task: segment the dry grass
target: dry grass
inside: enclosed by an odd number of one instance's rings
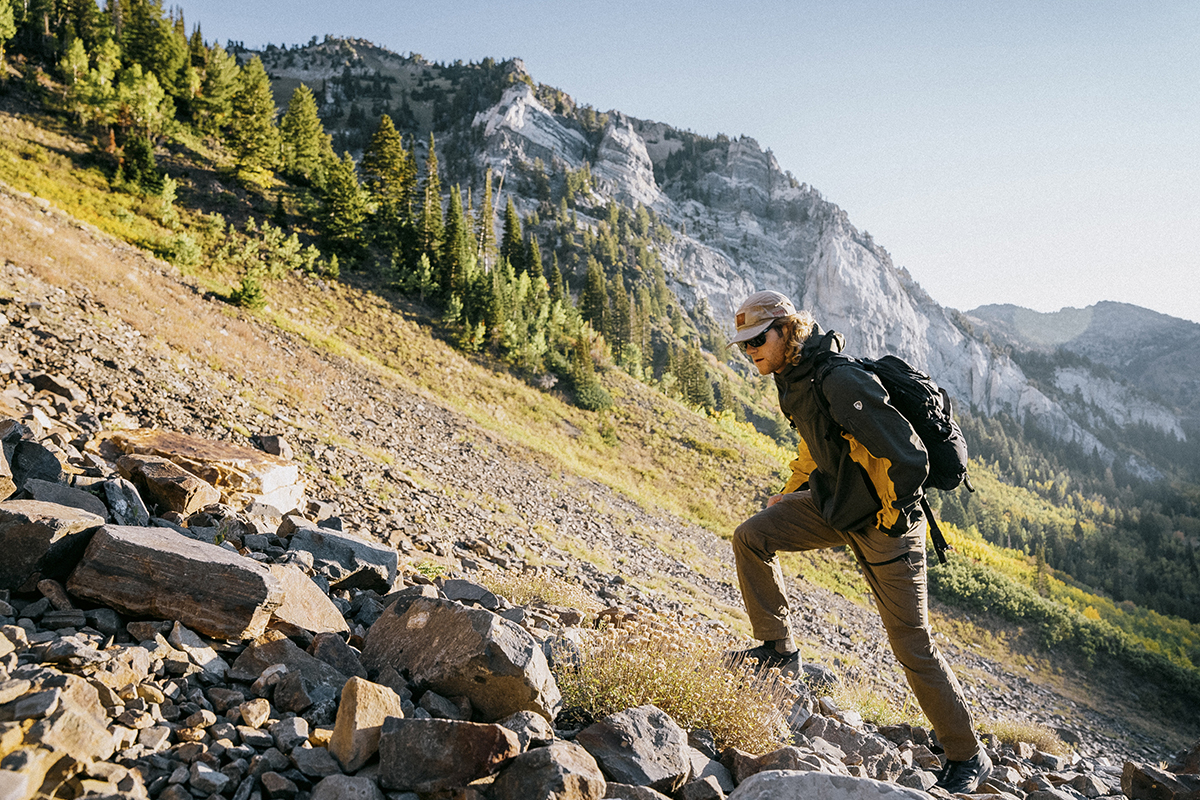
[[[598,611],[603,607],[593,595],[581,589],[578,585],[551,573],[531,571],[507,571],[481,575],[480,581],[494,593],[504,597],[515,605],[544,604],[571,608],[586,612]]]
[[[748,666],[730,670],[722,663],[727,644],[696,627],[686,627],[679,621],[658,616],[617,628],[609,628],[588,634],[578,649],[563,647],[556,655],[555,675],[564,699],[564,707],[580,712],[585,719],[596,719],[632,707],[651,703],[672,717],[682,728],[711,730],[720,746],[734,746],[752,753],[768,752],[782,746],[787,735],[786,719],[794,698],[790,688],[791,681],[774,671],[759,676]]]
[[[1033,744],[1039,751],[1056,754],[1066,754],[1069,749],[1053,729],[1041,724],[1027,721],[1004,720],[994,721],[989,720],[980,724],[979,728],[983,733],[995,735],[1004,744],[1015,745],[1018,741]]]
[[[849,680],[843,676],[828,692],[839,707],[858,711],[866,721],[879,725],[894,725],[903,723],[928,728],[930,724],[907,687],[896,684],[884,688],[878,681],[858,680]]]

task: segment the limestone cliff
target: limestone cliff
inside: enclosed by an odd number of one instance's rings
[[[1092,431],[1093,425],[1143,422],[1182,438],[1178,414],[1160,403],[1149,410],[1137,391],[1079,369],[1062,375],[1057,388],[1068,395],[1079,389],[1089,410],[1069,409],[1033,383],[1010,357],[976,333],[966,317],[937,303],[866,234],[853,227],[844,211],[782,169],[772,154],[750,138],[718,140],[692,159],[693,173],[679,178],[662,168],[671,157],[688,146],[686,135],[662,123],[636,120],[613,111],[598,146],[590,147],[571,119],[546,111],[527,85],[510,88],[498,105],[476,115],[473,126],[483,132],[480,159],[499,171],[534,156],[561,160],[567,168],[578,169],[589,162],[598,194],[632,205],[643,202],[680,233],[663,252],[670,287],[692,313],[710,313],[725,330],[739,300],[754,290],[773,287],[814,312],[823,325],[845,333],[850,351],[870,357],[893,351],[934,376],[959,401],[987,415],[1006,411],[1021,419],[1032,417],[1055,436],[1111,459],[1113,454]]]

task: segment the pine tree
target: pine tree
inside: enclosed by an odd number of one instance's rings
[[[108,34],[95,0],[68,0],[58,6],[62,20],[60,40],[64,44],[76,38],[81,39],[88,51],[93,50]]]
[[[194,27],[193,32],[188,41],[188,50],[190,62],[192,66],[199,70],[203,70],[207,66],[208,56],[208,50],[205,44],[201,31],[201,27],[198,22]]]
[[[181,76],[188,59],[187,40],[179,36],[172,21],[164,15],[160,0],[125,0],[128,10],[124,17],[121,45],[127,65],[140,64],[146,72],[153,75],[167,93],[173,97],[183,97],[186,86],[181,86]]]
[[[359,184],[354,161],[349,152],[345,152],[341,160],[335,160],[330,167],[327,179],[327,189],[323,198],[320,220],[324,239],[332,248],[348,255],[355,255],[361,251],[363,230],[367,215],[366,198]]]
[[[584,288],[580,301],[580,312],[583,319],[592,325],[593,329],[607,337],[609,322],[608,300],[606,280],[603,269],[596,259],[589,256],[587,263],[587,269]]]
[[[490,278],[489,284],[490,292],[485,305],[483,320],[487,326],[488,337],[494,347],[498,347],[504,334],[505,322],[509,319],[511,312],[511,295],[515,277],[511,264],[503,259],[485,279]]]
[[[710,410],[715,406],[712,382],[708,378],[705,360],[699,347],[694,344],[687,351],[686,357],[687,363],[687,378],[684,390],[685,396],[689,402]]]
[[[118,115],[133,133],[148,139],[157,136],[166,122],[174,117],[174,106],[153,74],[144,72],[141,64],[136,63],[121,72],[116,88],[116,100]]]
[[[416,190],[417,170],[414,157],[404,148],[403,139],[397,131],[390,116],[383,114],[380,119],[379,125],[364,153],[362,165],[365,185],[378,204],[377,227],[384,240],[399,245],[404,239],[403,231],[412,224],[412,204]]]
[[[431,261],[435,261],[440,250],[443,237],[443,220],[439,170],[434,138],[431,131],[425,165],[425,178],[421,188],[422,202],[422,214],[419,229],[419,251],[430,255]]]
[[[253,264],[243,275],[239,287],[232,292],[230,296],[231,302],[253,311],[259,310],[265,306],[266,300],[265,292],[262,283],[263,276],[261,267]]]
[[[120,66],[120,50],[115,41],[108,39],[101,43],[94,55],[95,66],[89,70],[80,84],[74,87],[78,92],[79,102],[75,107],[80,111],[83,122],[103,126],[111,126],[116,121],[117,109],[117,90],[114,79]],[[108,127],[106,138],[112,139],[115,149],[115,141],[111,127]]]
[[[5,64],[5,46],[15,35],[17,30],[13,4],[14,0],[0,0],[0,65]]]
[[[218,45],[214,45],[212,49],[206,53],[199,93],[193,100],[195,118],[202,131],[211,134],[216,134],[232,120],[233,99],[238,89],[240,71],[235,58]]]
[[[331,151],[330,137],[325,133],[312,92],[306,84],[301,84],[292,94],[286,111],[280,123],[279,130],[281,145],[281,165],[283,173],[290,178],[319,186],[324,183],[324,169],[327,162],[327,152]]]
[[[745,421],[745,408],[735,394],[731,381],[723,374],[717,388],[717,410],[721,412],[731,412],[738,421]]]
[[[89,59],[82,39],[77,38],[72,41],[70,46],[58,65],[65,85],[64,99],[66,106],[75,116],[78,122],[82,122],[85,117],[86,96],[84,91],[89,68]],[[1,7],[9,0],[0,0]],[[0,8],[0,16],[4,12]],[[0,50],[2,50],[2,42],[0,42]]]
[[[517,275],[526,270],[524,261],[525,249],[520,218],[516,211],[510,194],[507,199],[504,220],[504,225],[500,250],[500,258],[509,262]]]
[[[590,347],[590,342],[585,329],[577,338],[572,355],[571,368],[571,380],[575,393],[577,405],[588,410],[600,410],[612,406],[612,398],[597,379]]]
[[[484,192],[476,223],[479,261],[484,271],[489,271],[497,258],[494,221],[495,217],[492,184],[492,171],[489,166],[485,172],[484,187]]]
[[[614,351],[620,353],[623,347],[632,343],[632,310],[629,296],[625,289],[624,282],[619,274],[613,278],[614,287],[612,291],[612,326],[611,337]]]
[[[544,280],[544,264],[542,260],[540,248],[536,235],[531,231],[528,240],[528,247],[524,256],[527,272],[530,276],[538,280]]]
[[[463,211],[460,188],[456,185],[451,188],[450,199],[442,249],[438,261],[438,283],[442,294],[447,297],[452,293],[464,294],[469,283],[467,279],[468,264],[473,265],[473,255],[470,232]]]
[[[564,300],[564,288],[562,272],[559,266],[558,256],[556,252],[552,257],[552,261],[549,279],[549,287],[548,292],[551,303]]]
[[[268,77],[260,59],[256,55],[241,71],[233,101],[229,139],[235,153],[239,171],[249,176],[261,172],[273,170],[279,160],[279,134],[274,121],[276,111]]]

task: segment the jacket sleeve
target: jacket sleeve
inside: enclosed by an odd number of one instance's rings
[[[842,368],[831,370],[822,384],[833,418],[861,447],[851,447],[851,456],[866,469],[884,507],[880,515],[880,527],[886,529],[896,524],[922,497],[924,483],[928,475],[928,456],[923,444],[909,422],[890,402],[886,390],[874,375],[862,369]]]
[[[785,485],[782,493],[790,493],[798,490],[806,484],[812,471],[817,467],[809,451],[807,444],[801,438],[797,447],[798,453],[797,458],[790,462],[792,473]]]

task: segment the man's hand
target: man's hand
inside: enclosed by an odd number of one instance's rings
[[[769,498],[767,502],[767,506],[768,508],[774,505],[782,500],[785,495],[781,493],[782,494],[776,494]]]

